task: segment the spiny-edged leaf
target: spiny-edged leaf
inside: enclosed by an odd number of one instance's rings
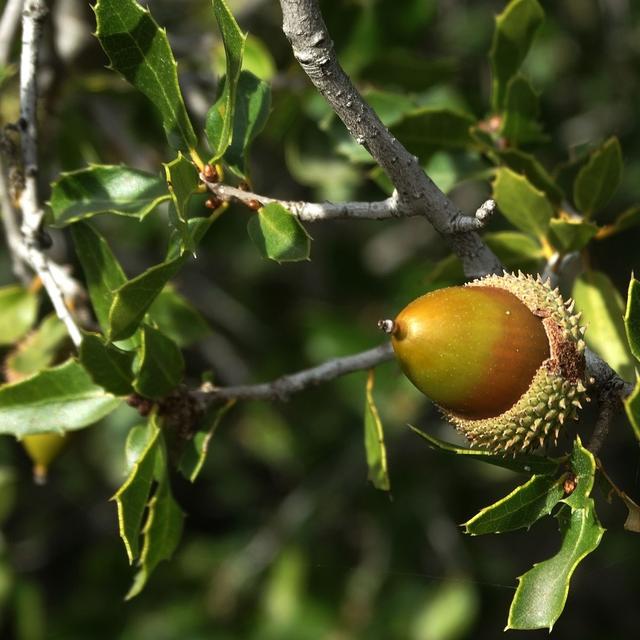
[[[628,342],[631,350],[636,359],[640,360],[640,281],[632,277],[629,284],[626,309],[624,319],[625,328]]]
[[[141,274],[125,283],[113,292],[113,300],[109,312],[109,325],[107,334],[110,341],[124,340],[134,334],[149,308],[168,281],[176,275],[184,262],[185,257],[181,256],[151,267]]]
[[[560,530],[563,538],[560,551],[550,559],[536,564],[530,570],[520,577],[518,587],[510,608],[507,629],[529,630],[543,628],[551,629],[561,614],[567,598],[571,577],[578,563],[587,555],[596,549],[604,532],[596,516],[592,498],[588,499],[586,508],[572,510],[568,508],[562,509],[558,515]]]
[[[160,431],[153,415],[147,425],[134,427],[130,432],[126,443],[127,457],[130,471],[126,480],[111,499],[116,501],[118,513],[118,520],[120,536],[123,541],[130,564],[138,557],[140,532],[144,512],[146,508],[151,487],[153,481],[159,442]]]
[[[637,378],[635,388],[630,395],[624,399],[625,409],[637,440],[640,441],[640,378]]]
[[[111,344],[105,343],[103,339],[99,334],[91,333],[85,333],[80,348],[79,358],[82,364],[95,383],[114,395],[121,396],[129,395],[133,390],[132,385],[133,375],[132,368],[134,357],[134,353],[122,350]]]
[[[184,373],[184,361],[181,351],[174,342],[160,331],[147,325],[142,326],[142,344],[139,356],[138,369],[133,385],[136,391],[142,396],[155,399],[164,397],[181,381]]]
[[[563,501],[573,509],[588,508],[588,501],[594,482],[594,478],[596,467],[595,459],[592,453],[583,446],[579,437],[576,437],[571,455],[569,461],[572,471],[575,476],[575,490],[568,496]]]
[[[235,102],[231,143],[224,155],[224,160],[232,170],[241,176],[248,176],[247,155],[250,144],[265,126],[269,114],[271,102],[270,86],[247,71],[242,71],[238,81]]]
[[[579,210],[585,215],[589,216],[598,211],[607,204],[617,189],[622,178],[622,168],[623,168],[621,147],[617,138],[613,137],[608,140],[598,149],[592,153],[587,164],[581,168],[574,183],[574,201]]]
[[[33,325],[36,319],[38,304],[38,298],[35,292],[24,288],[18,285],[0,286],[0,345],[12,344],[21,338]]]
[[[310,237],[297,218],[281,205],[277,203],[269,203],[250,218],[247,227],[249,235],[264,257],[280,262],[308,260],[310,252]]]
[[[369,471],[368,478],[376,488],[386,491],[390,491],[390,483],[388,471],[387,458],[383,427],[378,411],[373,398],[374,371],[370,370],[367,377],[365,398],[364,417],[364,440],[367,463]]]
[[[52,365],[63,347],[68,340],[68,335],[65,326],[53,312],[43,319],[39,326],[20,341],[15,348],[7,357],[5,361],[5,374],[8,382],[15,382]]]
[[[148,318],[164,333],[176,343],[179,347],[184,348],[206,337],[211,333],[211,329],[206,320],[190,302],[168,285],[158,296],[149,309]]]
[[[509,148],[492,152],[496,155],[500,162],[517,173],[524,175],[534,187],[544,192],[551,202],[556,205],[559,205],[564,196],[562,189],[558,186],[553,178],[534,156],[521,150]]]
[[[135,0],[99,0],[94,8],[97,24],[97,37],[110,60],[112,67],[137,89],[151,100],[160,113],[169,144],[175,148],[188,151],[196,146],[196,137],[186,110],[178,82],[177,67],[165,30],[160,28],[149,12]]]
[[[527,178],[514,172],[507,168],[501,168],[496,171],[496,177],[493,183],[493,197],[502,213],[513,225],[526,232],[539,236],[545,235],[553,214],[553,208],[544,193],[533,186]]]
[[[206,122],[206,132],[213,154],[211,162],[218,160],[225,152],[229,146],[232,138],[237,87],[242,65],[242,60],[246,36],[242,32],[224,0],[212,0],[214,12],[222,37],[226,59],[226,72],[222,94],[208,112]]]
[[[564,494],[563,485],[563,478],[558,478],[548,475],[534,475],[525,483],[497,502],[485,508],[464,524],[466,533],[473,535],[492,533],[501,533],[521,528],[529,528],[539,519],[549,514],[555,505],[560,501]]]
[[[173,207],[170,207],[170,213],[173,224],[181,236],[184,250],[191,251],[195,250],[188,228],[187,219],[188,203],[198,184],[198,174],[193,164],[179,152],[177,158],[171,162],[163,165],[165,170],[166,181],[172,201]]]
[[[144,542],[139,562],[139,569],[132,586],[124,599],[128,600],[139,594],[144,587],[151,573],[161,561],[170,559],[176,548],[181,536],[184,516],[179,506],[175,501],[171,493],[165,459],[162,475],[155,493],[149,502],[147,516],[143,531]]]
[[[536,239],[529,235],[518,231],[501,231],[499,232],[489,232],[485,234],[483,238],[489,247],[498,257],[503,264],[505,268],[512,270],[535,271],[540,262],[544,257],[544,253],[540,244]]]
[[[550,222],[548,238],[551,243],[559,252],[564,253],[579,251],[587,245],[590,241],[598,233],[598,226],[582,219],[559,219],[553,218]]]
[[[79,222],[71,226],[71,232],[77,256],[82,266],[91,302],[100,326],[105,333],[109,327],[109,312],[114,296],[114,292],[128,281],[120,264],[113,254],[105,238],[100,234],[88,223]]]
[[[195,482],[201,471],[207,456],[210,443],[223,417],[235,403],[235,399],[231,399],[223,405],[211,407],[201,421],[198,430],[194,436],[186,445],[179,464],[180,473],[191,482]]]
[[[537,0],[512,0],[500,15],[496,16],[496,24],[490,52],[490,58],[492,69],[492,106],[495,111],[500,111],[504,105],[509,80],[517,73],[529,50],[536,31],[544,19],[544,13]]]
[[[407,426],[424,439],[431,448],[449,455],[462,456],[504,468],[523,473],[547,475],[556,473],[562,461],[561,460],[532,455],[519,455],[513,458],[496,455],[484,450],[459,447],[436,438],[411,425]]]
[[[585,337],[586,343],[617,371],[625,380],[632,380],[634,375],[633,359],[628,347],[623,317],[624,311],[624,303],[621,296],[607,275],[594,270],[588,270],[577,278],[574,284],[572,295],[575,300],[578,310],[582,312],[582,323],[588,327]]]
[[[538,141],[544,138],[541,124],[537,121],[539,109],[538,100],[538,94],[534,91],[529,82],[523,75],[517,74],[508,82],[501,129],[501,135],[508,140],[511,145],[517,146]]]
[[[217,218],[221,209],[206,217],[200,217],[190,218],[187,223],[190,240],[192,246],[197,247],[212,224]],[[178,231],[174,230],[171,235],[169,240],[167,252],[165,258],[165,263],[171,262],[183,254],[182,245],[182,238]]]
[[[390,128],[391,132],[405,145],[410,152],[422,157],[428,156],[437,149],[446,148],[463,148],[471,146],[473,142],[469,132],[470,127],[475,123],[474,119],[467,114],[449,109],[442,109],[427,107],[406,115],[396,124]]]
[[[29,434],[53,431],[61,433],[82,428],[93,424],[116,408],[120,403],[120,399],[116,398],[94,383],[89,375],[77,361],[72,359],[57,367],[46,369],[18,382],[0,387],[0,433],[10,433],[19,438]]]
[[[60,178],[52,184],[52,192],[49,204],[51,209],[50,224],[55,227],[62,227],[68,224],[97,215],[108,213],[142,219],[161,203],[169,198],[164,181],[158,176],[125,166],[101,165],[92,165],[87,168],[61,174]]]

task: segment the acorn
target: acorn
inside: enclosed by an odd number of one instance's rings
[[[396,319],[380,321],[380,327],[391,335],[393,349],[404,373],[416,387],[436,403],[450,422],[467,437],[471,445],[503,454],[524,452],[557,440],[562,425],[570,418],[577,418],[577,412],[586,396],[585,380],[584,331],[572,300],[563,301],[558,289],[552,290],[548,283],[537,276],[505,274],[501,276],[492,275],[465,285],[435,290],[413,301],[399,313]]]
[[[42,485],[46,483],[48,474],[48,469],[51,463],[59,454],[63,448],[68,437],[68,433],[44,432],[46,433],[35,434],[24,436],[21,441],[24,448],[33,463],[33,477],[36,484]]]

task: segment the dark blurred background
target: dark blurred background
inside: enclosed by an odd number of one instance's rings
[[[9,639],[254,640],[421,640],[494,639],[501,636],[518,576],[559,549],[555,520],[547,517],[528,532],[469,538],[458,525],[524,480],[520,475],[479,463],[443,457],[428,449],[405,425],[413,423],[446,440],[460,442],[453,430],[390,363],[377,370],[375,396],[386,431],[392,488],[389,496],[368,484],[363,444],[364,372],[297,395],[286,403],[240,403],[227,415],[213,442],[205,469],[194,487],[176,476],[174,490],[187,516],[184,537],[173,560],[159,566],[142,595],[123,603],[133,574],[118,536],[115,503],[108,501],[124,478],[124,438],[140,417],[126,406],[98,425],[74,435],[43,487],[33,485],[28,459],[12,437],[0,438],[0,637]],[[313,239],[311,262],[282,265],[262,260],[246,234],[247,210],[233,206],[210,230],[197,258],[182,271],[175,285],[211,323],[211,335],[186,353],[191,384],[209,369],[220,384],[260,381],[381,343],[375,321],[393,314],[423,291],[448,284],[457,278],[438,264],[447,251],[425,221],[337,222],[307,227]],[[619,135],[625,159],[624,181],[608,209],[611,216],[639,200],[640,138],[637,115],[640,95],[640,3],[629,0],[542,1],[547,17],[524,67],[539,93],[548,140],[536,152],[552,172],[612,135]],[[329,0],[321,3],[341,59],[363,90],[379,89],[410,97],[418,104],[457,106],[482,118],[488,116],[490,69],[487,59],[495,16],[506,3],[486,0]],[[159,121],[146,100],[106,68],[87,1],[55,0],[43,58],[41,132],[43,197],[59,172],[95,163],[123,163],[155,172],[171,158]],[[357,162],[341,128],[294,62],[280,27],[280,8],[274,0],[229,1],[242,29],[250,31],[251,70],[272,82],[273,114],[252,152],[252,181],[257,192],[289,199],[379,199],[385,197],[370,163]],[[577,568],[564,612],[551,637],[627,639],[637,634],[637,600],[640,589],[640,538],[623,530],[624,506],[606,503],[606,489],[595,488],[598,513],[607,531],[598,550]],[[221,46],[208,0],[154,0],[146,3],[172,40],[188,108],[200,131],[224,67]],[[98,223],[131,276],[161,259],[167,236],[167,217],[161,212],[142,222],[104,218]],[[447,152],[429,158],[432,175],[466,211],[472,212],[491,192],[481,159]],[[640,497],[638,450],[628,425],[620,418],[601,454],[610,473],[631,496]],[[589,259],[624,291],[632,268],[640,270],[638,231],[633,230],[595,245]],[[16,120],[16,78],[1,86],[0,115],[4,123]],[[63,233],[55,232],[53,255],[73,264],[74,252]],[[5,246],[0,247],[0,284],[13,281]],[[578,428],[587,434],[592,423],[588,411]],[[490,231],[509,228],[503,220],[494,219]]]

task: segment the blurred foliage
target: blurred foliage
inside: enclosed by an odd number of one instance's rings
[[[514,577],[557,552],[560,545],[553,521],[537,522],[531,535],[464,537],[458,525],[523,480],[515,472],[432,451],[405,427],[409,421],[448,441],[459,440],[436,412],[389,363],[376,371],[375,401],[386,435],[391,497],[369,484],[362,440],[366,373],[357,373],[295,396],[287,403],[240,403],[229,410],[208,444],[208,457],[194,485],[176,475],[171,486],[185,517],[183,539],[171,562],[159,565],[142,595],[125,604],[132,574],[118,537],[115,502],[107,502],[126,478],[125,442],[140,415],[123,405],[94,428],[73,433],[42,488],[31,483],[31,463],[11,436],[0,439],[0,636],[21,639],[313,639],[448,640],[499,637],[516,585]],[[513,83],[504,100],[513,106],[511,122],[491,123],[491,50],[495,17],[506,5],[499,0],[325,0],[321,5],[342,62],[391,128],[436,122],[449,135],[416,140],[425,167],[461,208],[471,213],[490,194],[496,164],[501,187],[515,174],[533,199],[543,197],[556,216],[541,211],[534,228],[519,221],[517,208],[489,223],[488,240],[509,268],[536,270],[552,247],[563,252],[590,245],[578,261],[584,310],[616,307],[621,319],[597,334],[618,354],[617,365],[631,372],[631,356],[615,347],[624,341],[622,297],[631,271],[640,272],[637,205],[640,176],[640,134],[636,114],[640,91],[640,4],[626,0],[570,0],[542,3],[546,16],[521,67],[528,84]],[[462,281],[462,271],[425,220],[325,223],[310,228],[313,261],[281,264],[263,258],[245,231],[251,212],[231,204],[151,311],[157,323],[184,351],[188,383],[197,384],[204,370],[220,384],[260,381],[378,344],[377,323],[426,290]],[[159,116],[147,99],[106,67],[108,60],[94,37],[95,21],[87,2],[56,0],[43,54],[41,192],[46,199],[67,204],[50,186],[64,172],[122,163],[156,177],[173,157]],[[271,112],[248,157],[235,158],[258,192],[288,199],[380,199],[387,185],[298,69],[282,31],[277,3],[241,0],[228,3],[243,30],[252,33],[245,45],[244,69],[271,83]],[[608,530],[598,550],[575,575],[566,610],[554,628],[559,637],[632,637],[634,619],[619,612],[636,610],[638,539],[622,530],[626,506],[602,501],[610,487],[595,486],[599,518]],[[166,33],[178,65],[180,87],[197,136],[202,138],[208,110],[224,92],[225,56],[209,1],[150,0],[146,4]],[[115,253],[113,291],[122,284],[121,273],[140,274],[165,258],[172,213],[153,190],[136,217],[98,216],[94,222]],[[602,455],[620,485],[637,494],[638,453],[621,418]],[[17,120],[16,70],[1,70],[0,118],[3,124]],[[577,229],[560,190],[597,224],[596,238]],[[590,170],[603,161],[617,190],[591,190]],[[2,293],[27,318],[34,316],[33,294]],[[52,230],[55,257],[74,256],[68,232]],[[184,218],[207,214],[197,193],[185,203]],[[4,244],[0,249],[0,284],[14,282]],[[538,95],[538,110],[521,110],[521,94]],[[517,148],[500,149],[493,143],[504,134],[518,140]],[[610,137],[619,139],[624,169],[618,167]],[[543,129],[520,126],[538,115]],[[198,334],[192,342],[178,326],[180,322]],[[10,327],[21,338],[31,321]],[[62,178],[84,184],[85,174]],[[78,254],[75,273],[87,267]],[[570,449],[572,431],[560,444]],[[42,301],[39,318],[51,311]]]

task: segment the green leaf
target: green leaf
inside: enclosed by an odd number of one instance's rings
[[[440,440],[408,424],[412,430],[425,440],[431,449],[455,456],[462,456],[504,468],[523,473],[548,475],[556,473],[562,460],[543,457],[535,455],[522,455],[512,458],[497,455],[484,450],[459,447]]]
[[[189,231],[187,218],[189,201],[192,195],[196,191],[199,181],[198,174],[193,164],[179,152],[177,158],[171,162],[163,165],[165,171],[166,181],[173,205],[170,209],[170,214],[174,225],[181,237],[183,249],[189,251],[195,250]]]
[[[80,348],[79,357],[80,361],[95,383],[110,393],[117,396],[126,396],[133,392],[132,384],[133,378],[132,366],[135,355],[131,352],[127,352],[105,342],[99,334],[91,333],[85,333]]]
[[[615,136],[608,140],[598,149],[592,153],[587,164],[581,168],[574,183],[574,202],[578,208],[585,216],[589,216],[603,208],[611,198],[617,189],[622,179],[622,154],[619,142]]]
[[[159,329],[176,343],[179,347],[184,348],[205,338],[212,333],[211,328],[205,319],[191,303],[170,287],[166,287],[157,297],[149,309],[148,317]]]
[[[115,291],[128,281],[121,266],[111,251],[106,239],[97,232],[90,224],[80,222],[71,226],[71,233],[77,255],[83,269],[88,290],[96,317],[103,331],[107,332],[109,328],[109,311],[113,301]]]
[[[50,224],[55,227],[63,227],[71,223],[98,215],[107,213],[143,219],[161,203],[169,198],[164,181],[157,176],[125,166],[99,165],[92,165],[87,168],[61,174],[60,178],[52,184],[52,192],[49,204],[51,208]]]
[[[200,217],[190,218],[187,223],[191,245],[196,248],[212,224],[218,217],[218,213],[214,212],[209,217]],[[165,258],[165,263],[171,262],[175,259],[181,257],[184,253],[182,247],[182,237],[175,229],[169,238],[168,249]]]
[[[114,397],[95,384],[81,365],[76,360],[70,360],[57,367],[44,370],[18,382],[0,387],[0,433],[8,433],[20,437],[31,434],[53,431],[60,433],[85,427],[96,422],[116,408],[120,403],[120,399]]]
[[[575,476],[576,489],[567,497],[563,501],[573,509],[589,508],[589,497],[593,488],[596,466],[595,459],[592,453],[583,446],[578,435],[574,442],[574,446],[569,461],[572,471]]]
[[[364,440],[368,467],[369,471],[368,478],[376,488],[386,491],[390,491],[390,483],[388,471],[387,458],[383,427],[373,397],[374,371],[370,370],[367,378],[364,414]]]
[[[137,374],[133,383],[135,390],[141,395],[148,398],[157,399],[164,397],[181,381],[184,373],[184,361],[180,350],[175,343],[161,332],[147,325],[142,326],[142,344],[140,352]]]
[[[555,478],[549,475],[534,475],[524,484],[516,488],[511,493],[492,505],[485,508],[464,524],[466,533],[473,535],[478,535],[490,533],[501,533],[522,528],[528,529],[539,519],[549,514],[553,508],[564,496],[563,478]]]
[[[617,371],[625,380],[632,380],[634,375],[633,360],[628,348],[623,317],[624,311],[624,303],[621,296],[606,274],[593,270],[589,270],[579,276],[574,283],[573,294],[577,307],[583,314],[583,323],[588,327],[585,337],[586,343]]]
[[[500,132],[502,136],[508,140],[511,145],[518,146],[529,143],[544,140],[541,124],[537,120],[539,111],[538,100],[538,94],[534,91],[529,82],[524,76],[517,74],[508,81],[507,90],[503,113],[504,113]]]
[[[118,513],[118,520],[120,536],[123,541],[130,564],[138,557],[140,532],[144,513],[153,481],[159,442],[160,431],[155,421],[155,417],[151,418],[146,426],[135,427],[131,430],[127,439],[126,448],[130,471],[126,480],[111,499],[116,501]]]
[[[165,30],[160,28],[151,15],[134,0],[99,0],[94,8],[97,22],[97,37],[110,60],[112,68],[117,71],[138,90],[150,99],[161,115],[167,139],[172,147],[185,151],[196,148],[196,137],[187,113],[178,83],[177,66]]]
[[[247,164],[247,153],[251,143],[264,127],[268,118],[271,104],[270,86],[247,71],[242,71],[239,78],[235,102],[231,143],[224,155],[224,160],[234,172],[243,177],[247,176],[249,172]]]
[[[190,482],[194,483],[201,471],[207,456],[210,443],[222,419],[228,411],[236,403],[235,399],[227,401],[223,406],[214,406],[208,411],[202,420],[198,430],[195,434],[193,438],[189,440],[182,455],[179,466],[180,471]]]
[[[538,28],[544,19],[544,13],[537,0],[512,0],[500,15],[496,16],[496,24],[490,52],[490,58],[492,69],[492,106],[495,111],[500,111],[504,105],[509,81],[518,71],[529,50],[535,34]]]
[[[616,233],[635,227],[640,225],[640,206],[633,206],[621,213],[615,220],[613,224]]]
[[[533,186],[526,177],[513,172],[507,168],[499,168],[496,172],[496,177],[493,183],[493,196],[501,212],[512,224],[523,231],[530,233],[539,237],[546,234],[551,219],[553,215],[553,209],[544,193]]]
[[[15,350],[8,355],[5,361],[5,370],[7,378],[13,382],[33,374],[53,364],[61,349],[68,342],[68,335],[65,326],[53,312],[43,319],[38,328],[29,334],[20,341]]]
[[[536,239],[527,234],[515,231],[501,231],[499,232],[489,232],[484,234],[483,238],[489,247],[497,256],[503,264],[505,268],[512,270],[535,271],[541,261],[544,257],[544,253],[540,244]]]
[[[624,322],[628,343],[632,352],[636,359],[640,360],[640,281],[632,277],[629,284],[626,309],[624,317]]]
[[[33,291],[25,289],[18,285],[0,286],[0,345],[10,345],[20,339],[35,323],[38,307],[38,297]]]
[[[390,128],[391,133],[401,141],[410,152],[422,158],[441,148],[464,148],[472,146],[473,142],[469,130],[475,121],[471,116],[451,109],[442,109],[426,107],[403,116],[400,122]]]
[[[548,238],[552,245],[561,253],[567,253],[581,250],[594,238],[598,231],[598,226],[590,222],[579,219],[557,219],[553,218],[550,222]]]
[[[560,551],[552,558],[534,565],[530,570],[520,577],[518,587],[510,608],[507,629],[515,629],[526,630],[544,628],[551,629],[561,614],[567,598],[571,577],[578,563],[587,555],[596,549],[604,532],[596,516],[592,499],[588,499],[588,508],[571,510],[567,508],[563,509],[558,516],[561,534],[563,538]]]
[[[640,441],[640,378],[637,378],[635,387],[631,394],[624,399],[625,410],[632,427],[637,440]]]
[[[247,227],[249,235],[264,257],[280,262],[308,260],[310,252],[310,237],[297,218],[278,203],[269,203],[250,218]]]
[[[214,12],[222,37],[226,58],[226,74],[222,94],[208,112],[206,120],[206,132],[213,154],[210,162],[214,162],[221,158],[231,143],[233,129],[237,87],[242,65],[243,54],[246,36],[242,32],[224,0],[212,0]]]
[[[110,341],[124,340],[134,334],[151,305],[170,279],[176,275],[184,262],[185,257],[181,256],[151,267],[138,276],[126,282],[113,293],[113,299],[109,312],[109,325],[107,334]]]

